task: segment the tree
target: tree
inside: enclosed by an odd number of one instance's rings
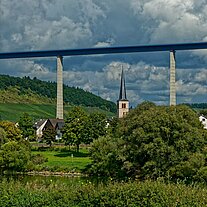
[[[0,171],[10,170],[11,171],[20,171],[24,170],[31,156],[30,151],[26,145],[18,143],[19,142],[13,141],[9,141],[1,146],[0,151]]]
[[[51,147],[52,146],[52,142],[54,142],[55,141],[56,133],[55,129],[51,128],[47,128],[47,129],[43,131],[43,135],[42,138],[46,143],[47,144]]]
[[[69,112],[66,119],[65,124],[62,130],[63,136],[64,141],[65,139],[66,144],[70,144],[70,145],[74,144],[76,145],[77,153],[79,150],[79,146],[83,141],[87,133],[86,132],[86,128],[85,126],[88,119],[88,117],[86,113],[79,107],[75,107]]]
[[[0,124],[0,172],[7,170],[17,171],[21,171],[25,169],[28,162],[30,158],[31,152],[29,144],[26,140],[22,138],[21,131],[14,123],[6,121],[1,121]]]
[[[33,127],[33,121],[31,117],[30,117],[28,113],[24,113],[23,116],[21,116],[18,123],[19,123],[19,127],[21,131],[22,129],[22,133],[23,137],[29,139],[29,140],[34,139],[35,135],[35,131]]]
[[[2,145],[7,141],[6,134],[5,130],[1,127],[0,128],[0,147]]]
[[[204,174],[206,164],[205,160],[207,157],[205,153],[205,147],[207,143],[207,131],[204,130],[199,121],[196,113],[186,106],[171,106],[173,107],[158,106],[148,103],[143,103],[135,109],[131,111],[125,118],[120,120],[114,133],[110,135],[112,139],[108,139],[108,145],[115,140],[117,140],[117,149],[114,163],[118,163],[119,169],[124,171],[129,177],[138,177],[143,179],[148,178],[169,177],[172,179],[179,179],[177,178],[193,180],[197,177],[199,172]],[[100,164],[99,168],[105,168],[108,164],[103,160],[113,151],[111,151],[109,147],[107,152],[101,145],[99,149],[97,145],[92,147],[93,154],[100,154],[103,149],[106,155],[102,158],[99,157],[99,161],[93,156],[93,166]]]
[[[203,109],[199,111],[199,114],[205,116],[203,117],[207,117],[207,109]]]
[[[7,121],[0,121],[0,127],[3,128],[6,133],[6,136],[8,140],[13,141],[21,141],[22,139],[22,132],[14,123]]]
[[[90,151],[92,162],[92,164],[88,166],[87,172],[91,175],[93,175],[104,178],[111,177],[122,178],[122,179],[126,177],[126,171],[122,169],[123,163],[121,158],[119,155],[119,146],[118,141],[121,141],[119,140],[114,139],[108,135],[104,137],[100,137],[92,143],[92,146]]]
[[[101,113],[94,112],[94,113],[89,114],[87,122],[85,124],[85,129],[86,135],[85,133],[83,142],[86,144],[89,144],[94,141],[93,140],[97,139],[101,136],[107,135],[106,134],[106,126],[107,122],[106,115]]]

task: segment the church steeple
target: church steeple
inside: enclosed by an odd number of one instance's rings
[[[123,67],[122,65],[121,79],[120,90],[119,98],[117,102],[117,112],[118,118],[122,118],[122,117],[126,116],[129,111],[129,101],[127,100],[126,93],[125,81]]]
[[[127,100],[126,93],[125,81],[123,67],[122,65],[121,79],[120,89],[119,100]]]

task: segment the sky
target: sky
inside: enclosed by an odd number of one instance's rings
[[[28,51],[39,50],[84,48],[137,45],[163,44],[197,42],[207,42],[207,0],[86,0],[0,0],[0,52]],[[113,102],[118,101],[121,69],[123,67],[125,74],[127,93],[127,97],[133,107],[146,100],[161,105],[169,105],[169,52],[154,52],[150,53],[123,54],[71,57],[64,57],[64,83],[69,86],[80,87]],[[196,50],[192,51],[176,51],[176,75],[177,103],[194,103],[207,102],[207,50]],[[28,59],[0,60],[0,73],[20,77],[28,76],[48,81],[56,81],[56,58],[35,58]]]

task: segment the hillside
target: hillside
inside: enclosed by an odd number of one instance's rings
[[[188,103],[184,105],[187,105],[192,108],[195,109],[207,109],[207,103],[194,103],[188,104]]]
[[[25,103],[27,104],[21,103],[0,103],[0,120],[5,120],[14,121],[14,122],[18,121],[20,116],[22,116],[24,112],[27,112],[34,120],[50,118],[55,118],[56,112],[56,105],[54,104],[31,104]],[[110,117],[114,116],[114,113],[107,111],[101,109],[96,107],[84,107],[82,106],[80,107],[88,113],[95,112],[100,112],[106,114],[106,116]],[[71,110],[72,106],[66,105],[64,107],[64,114],[66,115],[69,110]]]
[[[6,75],[0,75],[0,103],[18,103],[41,104],[55,104],[56,100],[56,82],[50,82],[42,81],[36,78],[31,79],[30,77],[24,77],[22,78],[18,77],[14,77]],[[116,111],[116,107],[115,103],[105,100],[98,96],[79,88],[71,87],[64,85],[63,87],[64,99],[64,103],[68,105],[76,105],[88,107],[97,107],[104,110],[115,113]]]

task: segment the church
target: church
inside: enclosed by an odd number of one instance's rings
[[[123,118],[129,111],[129,101],[127,100],[126,91],[125,80],[123,68],[122,66],[121,78],[120,89],[119,99],[117,101],[117,114],[118,118]]]

